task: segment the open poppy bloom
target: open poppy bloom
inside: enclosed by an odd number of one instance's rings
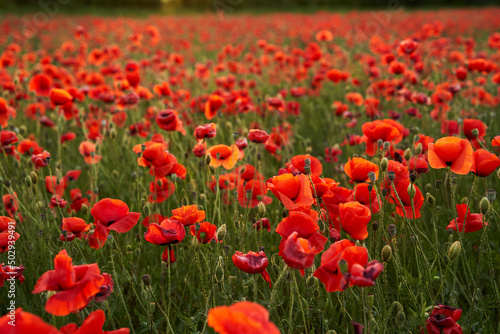
[[[112,276],[107,273],[103,273],[104,281],[101,286],[100,289],[99,293],[94,296],[94,301],[100,303],[104,301],[110,296],[113,291],[114,287],[114,281],[112,280]]]
[[[257,206],[261,201],[266,205],[270,204],[273,200],[268,196],[266,196],[268,189],[264,182],[253,179],[249,180],[251,181],[245,182],[241,181],[238,185],[238,200],[240,205],[244,207],[248,207],[252,208]]]
[[[76,237],[81,239],[84,232],[90,231],[91,224],[87,224],[83,219],[76,217],[72,217],[68,218],[62,218],[62,225],[61,229],[67,233],[65,237],[62,233],[60,237],[62,241],[72,241]]]
[[[38,280],[32,293],[37,294],[46,291],[57,291],[57,293],[51,296],[47,301],[45,306],[45,310],[52,315],[63,316],[79,311],[87,306],[91,299],[100,291],[100,287],[104,281],[104,277],[100,274],[100,270],[97,264],[73,266],[72,259],[64,249],[54,258],[54,265],[55,269],[44,273]]]
[[[365,122],[362,127],[363,135],[362,142],[366,143],[366,149],[365,153],[370,156],[374,156],[377,151],[377,141],[380,139],[384,141],[392,142],[396,144],[402,139],[402,135],[400,129],[395,125],[400,123],[387,120],[376,120],[372,122]]]
[[[475,119],[463,119],[463,131],[465,136],[471,141],[473,148],[477,149],[481,148],[479,141],[484,142],[484,138],[486,134],[487,127],[482,121]],[[473,129],[476,129],[478,135],[473,134]]]
[[[343,288],[340,283],[341,283],[343,276],[339,266],[339,262],[344,259],[347,263],[349,273],[354,265],[354,264],[358,264],[364,267],[368,261],[368,252],[366,248],[358,246],[355,246],[355,243],[347,239],[343,239],[332,244],[329,249],[322,254],[321,261],[321,266],[317,268],[314,274],[325,286],[327,292],[343,291]]]
[[[217,226],[208,222],[205,222],[194,225],[190,225],[190,231],[191,235],[195,236],[200,243],[204,244],[212,242],[218,243],[219,242],[217,238]]]
[[[0,97],[0,124],[2,127],[6,127],[10,118],[15,118],[17,115],[15,109],[8,105],[7,101],[3,98]]]
[[[369,209],[371,213],[377,213],[380,209],[376,191],[374,187],[369,184],[365,183],[360,183],[356,185],[355,194],[355,199],[354,196],[354,192],[353,192],[351,201],[356,201],[360,203]],[[370,187],[372,188],[370,192]]]
[[[237,268],[247,273],[252,274],[259,274],[263,277],[266,282],[268,282],[270,287],[272,286],[271,280],[269,274],[266,270],[268,263],[268,259],[264,252],[260,251],[259,253],[250,251],[246,254],[239,251],[232,255],[232,261]]]
[[[129,208],[127,204],[120,200],[116,199],[105,198],[96,203],[91,209],[90,212],[94,218],[96,227],[93,234],[89,238],[89,243],[91,247],[97,249],[102,247],[106,241],[110,231],[115,231],[119,233],[125,233],[132,229],[137,223],[141,214],[136,212],[129,212]]]
[[[256,143],[265,143],[269,140],[270,136],[269,135],[266,131],[257,129],[251,129],[248,135],[248,138],[251,142]]]
[[[162,256],[162,260],[169,265],[176,261],[173,250],[171,245],[176,244],[182,241],[185,236],[185,232],[184,225],[176,221],[165,219],[159,224],[153,223],[149,225],[147,230],[144,235],[145,240],[151,243],[162,246],[167,246]]]
[[[216,115],[218,110],[223,106],[224,100],[221,96],[215,94],[211,94],[209,98],[205,105],[204,109],[206,118],[209,120],[213,119]]]
[[[50,100],[53,105],[56,106],[64,105],[71,102],[73,100],[73,96],[66,90],[64,89],[53,88],[50,92]]]
[[[473,152],[473,164],[471,168],[471,171],[478,176],[482,177],[486,177],[495,171],[500,165],[500,159],[494,154],[487,151],[483,149],[480,149]]]
[[[305,164],[305,160],[308,159],[310,160],[310,171],[312,175],[320,176],[322,174],[323,170],[321,162],[316,158],[310,155],[297,155],[292,158],[290,163],[293,167],[297,169],[302,173],[307,174],[304,168]]]
[[[228,145],[218,144],[220,145],[215,145],[207,149],[206,153],[210,155],[211,159],[210,166],[216,168],[222,165],[225,169],[229,170],[233,168],[236,164],[239,159],[240,154],[239,150],[236,145],[226,146]]]
[[[309,180],[306,175],[302,174],[294,176],[292,173],[285,173],[271,178],[267,180],[267,187],[283,204],[288,210],[295,210],[301,207],[308,207],[312,205],[314,201]]]
[[[79,149],[79,153],[84,157],[84,161],[88,164],[95,164],[99,162],[102,158],[102,156],[96,154],[96,146],[93,142],[85,141],[80,144]]]
[[[30,80],[28,86],[29,90],[35,92],[37,96],[49,96],[50,94],[53,81],[48,75],[41,73],[37,74],[35,74]]]
[[[162,203],[172,195],[175,191],[175,184],[170,180],[164,177],[162,177],[150,183],[149,187],[150,195],[148,195],[148,201],[151,203]]]
[[[344,290],[348,285],[350,286],[357,285],[355,286],[367,287],[375,285],[375,279],[377,278],[384,268],[383,264],[375,260],[364,266],[357,263],[353,264],[350,270],[346,273],[344,273],[343,277],[340,283],[341,289]]]
[[[430,167],[437,169],[450,167],[452,172],[462,175],[468,174],[473,164],[473,150],[470,141],[456,137],[445,137],[438,140],[434,143],[429,143],[428,159]]]
[[[452,229],[456,231],[458,226],[458,232],[463,232],[468,233],[475,232],[483,228],[484,226],[489,224],[483,220],[483,214],[475,213],[471,214],[467,204],[457,204],[456,208],[458,215],[458,217],[452,220],[447,227],[447,229]],[[465,229],[463,228],[465,224]]]
[[[421,217],[420,210],[424,203],[424,198],[420,190],[417,186],[413,184],[415,191],[413,198],[411,198],[408,190],[411,183],[408,179],[405,181],[401,181],[395,184],[395,190],[391,186],[391,196],[390,201],[396,204],[396,213],[401,216],[406,217],[410,219],[416,219]],[[413,210],[415,211],[415,215],[413,214]],[[399,198],[401,201],[400,203]]]
[[[189,205],[187,206],[183,206],[179,208],[172,210],[172,217],[168,218],[171,220],[174,220],[179,222],[185,226],[195,225],[198,222],[202,222],[205,218],[205,211],[198,209],[197,205]]]
[[[242,301],[229,306],[222,306],[213,308],[209,310],[207,320],[208,326],[214,329],[217,334],[240,334],[244,333],[265,334],[279,334],[280,332],[276,326],[271,322],[269,320],[269,313],[262,305],[248,301]]]
[[[304,270],[312,266],[314,262],[314,259],[317,253],[321,252],[324,246],[324,242],[322,248],[318,249],[311,244],[306,238],[298,237],[299,233],[297,232],[292,232],[285,240],[284,238],[280,247],[280,254],[285,262],[288,266],[294,269],[298,269],[303,277],[305,273]]]
[[[341,225],[343,230],[353,238],[359,240],[365,240],[368,236],[368,232],[367,228],[368,224],[371,219],[371,214],[369,209],[365,206],[358,202],[350,202],[346,203],[341,203],[339,207],[339,216]]]
[[[211,123],[207,124],[201,125],[195,128],[194,134],[197,140],[200,141],[204,140],[206,138],[213,138],[217,135],[217,131],[215,123]]]
[[[36,169],[40,169],[39,168],[48,166],[51,156],[49,152],[48,151],[44,151],[41,153],[32,155],[31,160],[34,164]]]
[[[25,269],[23,265],[17,266],[4,265],[2,262],[0,265],[0,287],[4,286],[5,281],[10,280],[17,279],[22,284],[25,280],[25,276],[24,278],[23,272]]]
[[[297,211],[290,211],[288,217],[282,219],[282,221],[277,225],[276,231],[282,238],[280,245],[280,255],[282,255],[284,245],[287,239],[292,233],[297,232],[297,236],[308,240],[317,253],[322,251],[327,240],[328,239],[319,233],[319,226],[316,221],[316,219],[305,213]],[[313,211],[311,212],[315,213],[317,212]]]
[[[442,333],[451,334],[462,334],[463,332],[462,328],[457,322],[460,318],[462,313],[461,309],[451,307],[443,305],[436,305],[428,319],[426,321],[425,326],[427,333],[432,334],[438,334]]]
[[[168,109],[162,111],[157,114],[156,119],[156,124],[162,129],[166,131],[178,131],[185,135],[186,133],[185,128],[184,130],[183,124],[178,115],[178,111],[172,109]]]
[[[64,334],[56,328],[51,325],[46,323],[39,317],[35,315],[25,311],[21,308],[17,308],[14,313],[15,321],[13,326],[12,323],[11,313],[6,314],[0,318],[0,332],[3,334],[35,333],[52,334]]]
[[[353,181],[358,183],[363,182],[369,181],[368,173],[374,172],[377,180],[379,173],[379,169],[377,165],[371,162],[359,157],[354,157],[353,159],[349,158],[348,162],[344,166],[344,171]]]

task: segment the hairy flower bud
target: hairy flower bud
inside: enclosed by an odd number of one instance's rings
[[[390,245],[385,245],[382,250],[381,255],[383,262],[388,262],[392,255],[392,247],[391,249]]]
[[[460,241],[455,241],[450,247],[448,251],[448,257],[452,260],[456,259],[459,255],[461,251],[461,245]]]

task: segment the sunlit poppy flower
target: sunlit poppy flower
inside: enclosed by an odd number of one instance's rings
[[[495,171],[500,165],[500,159],[494,154],[487,151],[483,149],[480,149],[473,152],[473,164],[471,168],[471,172],[472,172],[478,176],[482,177],[486,177]]]
[[[348,286],[354,286],[367,287],[375,285],[375,280],[384,269],[384,265],[376,260],[374,260],[363,266],[357,263],[353,264],[348,272],[344,274],[342,279],[340,283],[341,290],[344,290]]]
[[[269,320],[269,312],[262,306],[256,303],[246,301],[242,301],[229,306],[221,306],[210,309],[208,313],[207,322],[209,327],[213,328],[216,333],[221,334],[263,333],[270,334],[279,334],[280,332],[276,326],[271,322]]]
[[[63,241],[71,241],[75,238],[81,239],[83,235],[82,234],[89,231],[92,225],[87,223],[83,219],[76,217],[71,217],[69,218],[63,218],[62,223],[61,230],[66,231],[66,235],[61,234],[60,238]]]
[[[55,106],[65,105],[73,100],[73,96],[66,90],[64,89],[52,88],[50,92],[50,99],[51,103]]]
[[[242,182],[238,183],[238,200],[240,205],[244,207],[248,207],[252,208],[257,206],[261,202],[267,205],[271,203],[272,199],[266,195],[268,191],[268,189],[265,183],[258,180],[252,179],[247,182]]]
[[[190,205],[186,206],[183,206],[179,208],[172,210],[172,217],[169,218],[179,222],[185,226],[195,225],[198,222],[202,222],[205,218],[205,211],[198,209],[197,205]]]
[[[316,41],[321,42],[328,42],[332,41],[334,37],[331,31],[327,30],[321,30],[317,32],[315,36]]]
[[[426,153],[428,150],[428,144],[432,143],[434,142],[434,138],[421,134],[419,134],[418,137],[419,137],[418,142],[417,140],[414,144],[415,149],[418,145],[418,144],[422,144],[422,154]]]
[[[87,141],[83,141],[79,146],[79,153],[84,157],[84,161],[88,164],[95,164],[99,162],[102,158],[102,156],[97,154],[96,153],[96,146],[94,143]]]
[[[309,159],[310,164],[309,162],[310,170],[311,174],[319,176],[323,173],[323,168],[321,162],[316,158],[310,155],[297,155],[292,158],[290,162],[293,167],[297,169],[302,173],[307,174],[304,168],[304,167],[306,163],[306,159]]]
[[[421,217],[420,210],[424,203],[424,198],[420,190],[417,186],[413,184],[415,191],[412,199],[409,193],[411,182],[408,180],[402,181],[394,185],[395,187],[391,187],[390,198],[391,202],[396,204],[396,213],[402,217],[406,217],[410,219],[416,219]],[[413,210],[415,213],[414,215]]]
[[[228,145],[218,144],[220,145],[215,145],[207,149],[205,152],[211,156],[210,166],[216,168],[222,165],[226,170],[232,169],[236,164],[239,159],[240,152],[236,145],[226,146]]]
[[[357,182],[366,182],[370,180],[368,175],[371,171],[375,173],[375,179],[378,179],[379,169],[377,165],[371,162],[359,157],[354,157],[353,159],[349,158],[348,162],[344,166],[344,171],[349,177],[352,181]]]
[[[209,120],[213,119],[216,115],[218,110],[223,106],[224,100],[221,96],[215,94],[211,94],[209,98],[205,105],[204,111],[205,113],[205,117]]]
[[[404,40],[400,42],[400,43],[398,46],[398,51],[402,53],[407,55],[411,54],[417,49],[418,43],[414,39],[408,38]]]
[[[366,149],[365,153],[371,156],[375,155],[377,151],[377,142],[380,138],[383,141],[393,142],[394,144],[398,143],[401,139],[401,132],[399,128],[394,123],[385,121],[376,120],[372,122],[365,122],[362,127],[363,134],[362,141],[366,143]]]
[[[72,323],[64,326],[61,329],[62,334],[129,334],[130,330],[131,329],[125,328],[109,331],[103,331],[102,327],[104,326],[105,320],[105,314],[103,310],[99,310],[99,309],[89,314],[89,316],[85,319],[80,327],[76,324]]]
[[[45,305],[45,310],[52,315],[62,316],[79,311],[87,306],[93,296],[94,296],[100,291],[100,287],[104,281],[104,277],[100,273],[100,269],[96,264],[73,266],[72,259],[64,249],[54,258],[54,264],[55,270],[51,270],[43,274],[38,280],[32,293],[37,294],[46,291],[56,291],[57,293],[51,296],[47,301]]]
[[[154,86],[153,91],[160,97],[166,96],[170,96],[171,95],[171,91],[170,86],[168,82],[163,82],[160,84],[158,84]]]
[[[48,166],[51,156],[49,152],[45,151],[44,151],[41,153],[32,155],[31,160],[34,164],[36,168],[37,169]]]
[[[462,334],[463,332],[462,328],[457,322],[460,318],[462,313],[461,309],[451,307],[443,305],[436,305],[433,309],[431,314],[425,323],[425,327],[426,331],[430,334],[438,334],[442,333],[451,334]]]
[[[304,270],[312,266],[314,262],[315,255],[321,251],[322,249],[319,250],[313,246],[306,238],[298,237],[298,232],[292,232],[286,239],[284,238],[281,246],[282,250],[280,254],[285,262],[288,266],[294,269],[299,269],[303,277],[305,273]]]
[[[180,131],[184,136],[186,132],[183,126],[183,122],[179,118],[178,111],[172,109],[168,109],[162,111],[157,114],[156,119],[156,124],[162,129],[166,131]]]
[[[456,231],[463,232],[468,233],[475,232],[481,229],[488,224],[484,219],[483,214],[474,213],[470,213],[470,209],[467,204],[457,204],[456,208],[458,215],[458,217],[452,220],[447,227],[447,229],[452,229]]]
[[[30,91],[34,91],[38,96],[49,96],[53,83],[53,81],[48,75],[41,73],[37,74],[35,74],[30,80],[28,86],[28,87]]]
[[[368,224],[371,219],[371,214],[369,209],[365,206],[358,202],[349,202],[347,203],[341,203],[339,206],[339,216],[342,229],[353,238],[359,240],[363,240],[368,237],[368,233],[367,228]]]
[[[217,135],[217,131],[215,123],[211,123],[207,124],[201,125],[195,128],[194,134],[196,138],[198,141],[202,140],[206,138],[213,138]]]
[[[305,207],[310,206],[315,202],[312,193],[310,183],[307,176],[303,174],[298,175],[294,175],[290,173],[285,173],[271,178],[267,180],[267,187],[283,204],[288,210],[295,210],[301,207]]]
[[[31,332],[49,334],[62,334],[59,330],[51,325],[46,323],[39,317],[33,314],[26,312],[21,308],[17,308],[14,312],[15,320],[15,326],[12,325],[11,313],[6,314],[0,318],[0,332],[3,334],[8,334],[29,333]]]
[[[319,233],[319,226],[316,221],[316,219],[305,213],[297,211],[290,211],[289,216],[284,218],[277,226],[276,231],[282,238],[280,245],[280,256],[283,252],[284,244],[289,235],[297,231],[297,236],[308,240],[317,253],[322,251],[327,240],[328,239]]]
[[[268,263],[268,259],[264,252],[260,251],[259,253],[250,251],[246,254],[239,251],[232,255],[232,261],[237,268],[247,273],[252,274],[259,274],[263,277],[266,282],[268,282],[270,287],[272,286],[271,280],[269,274],[266,270]]]
[[[265,143],[269,140],[270,136],[269,135],[266,131],[257,129],[251,129],[248,135],[248,138],[251,142],[256,143]]]
[[[199,242],[203,244],[209,243],[213,241],[213,242],[217,243],[219,242],[217,238],[217,226],[208,222],[201,222],[203,223],[198,223],[195,225],[191,225],[190,227],[190,231],[191,235],[195,236],[198,241]]]
[[[438,140],[434,143],[429,144],[428,158],[429,164],[432,168],[438,169],[443,168],[450,167],[452,172],[463,175],[468,174],[474,162],[472,146],[468,140],[457,138],[459,137],[445,137]]]
[[[168,265],[174,263],[176,260],[174,255],[174,251],[171,245],[176,244],[180,242],[184,239],[185,235],[185,230],[184,225],[176,221],[165,219],[159,224],[153,223],[148,226],[148,230],[144,235],[145,240],[151,243],[162,246],[167,246],[162,256],[163,262],[167,262]]]
[[[25,269],[23,265],[17,266],[5,265],[2,263],[0,263],[0,288],[4,285],[6,281],[18,280],[21,284],[24,283],[25,279],[23,273]],[[0,328],[1,330],[1,326],[0,324]]]

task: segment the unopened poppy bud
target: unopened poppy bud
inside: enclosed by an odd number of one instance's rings
[[[206,195],[203,193],[201,193],[200,196],[199,195],[201,201],[205,201],[206,199]]]
[[[252,198],[252,189],[251,191],[250,189],[246,191],[246,197],[247,201],[250,201]]]
[[[373,184],[368,184],[367,187],[369,193],[371,193],[373,189]]]
[[[409,176],[411,184],[412,182],[413,184],[416,180],[418,175],[415,171],[412,171]]]
[[[131,175],[132,180],[138,179],[137,178],[137,173],[136,172],[132,172]]]
[[[382,189],[382,194],[383,196],[387,196],[388,190],[385,188]]]
[[[406,161],[410,160],[411,156],[411,151],[409,148],[405,150],[404,156],[405,160],[408,160]]]
[[[406,318],[405,313],[401,311],[397,313],[395,321],[397,328],[403,328],[404,324],[405,324]]]
[[[420,155],[422,152],[423,148],[421,143],[418,143],[418,144],[415,149],[415,153],[416,155]]]
[[[306,174],[310,174],[311,173],[311,169],[310,164],[305,164],[304,166],[304,170]]]
[[[217,231],[217,238],[220,242],[221,241],[225,238],[227,230],[226,228],[226,224],[221,225]]]
[[[311,163],[311,162],[310,158],[308,158],[304,159],[305,166],[306,165],[310,165]]]
[[[442,182],[441,180],[436,180],[435,182],[435,186],[436,190],[439,190],[441,188]]]
[[[151,212],[151,207],[149,203],[147,203],[147,204],[143,206],[143,211],[146,217],[149,216],[150,216]]]
[[[380,149],[381,147],[382,149],[384,142],[382,139],[378,139],[377,141],[377,145]]]
[[[376,180],[376,176],[375,172],[371,171],[368,174],[368,178],[370,182],[374,183]]]
[[[348,272],[348,262],[345,260],[343,259],[339,261],[338,265],[340,270],[342,274],[344,274]]]
[[[260,217],[263,217],[266,213],[266,208],[264,203],[263,202],[259,202],[257,206],[258,209],[258,213]]]
[[[384,172],[387,170],[388,166],[389,163],[387,158],[384,157],[381,161],[380,164],[380,169],[383,173]]]
[[[383,145],[383,149],[386,150],[388,150],[390,147],[390,143],[388,141],[384,141]]]
[[[419,141],[420,137],[419,135],[415,135],[413,139],[414,144],[415,143]]]
[[[412,183],[410,183],[407,188],[407,191],[410,198],[414,198],[416,193],[416,189],[414,184]]]
[[[156,303],[154,302],[150,302],[149,309],[149,311],[151,315],[154,314],[156,306]]]
[[[11,184],[10,180],[6,179],[5,181],[4,179],[4,185],[8,188],[10,188]]]
[[[312,148],[313,147],[310,146],[306,147],[306,153],[310,154],[311,152],[312,154]]]
[[[145,285],[148,286],[151,284],[151,278],[149,274],[146,274],[142,276],[142,280]]]
[[[388,227],[388,232],[390,237],[395,237],[397,232],[397,228],[396,225],[392,224],[391,223]]]
[[[494,200],[495,202],[497,191],[491,188],[486,191],[486,196],[487,198],[490,202],[491,204]]]
[[[115,139],[117,136],[117,130],[115,128],[111,128],[109,131],[109,138],[111,139]]]
[[[474,128],[471,132],[473,136],[477,138],[479,135],[479,130],[476,128]]]
[[[32,184],[36,185],[38,181],[38,174],[34,171],[33,170],[30,174],[30,179],[31,177]]]
[[[113,170],[112,173],[112,177],[116,180],[118,179],[120,175],[118,171],[117,170]]]
[[[75,210],[71,210],[70,216],[73,217],[77,216],[76,215],[76,211]]]
[[[28,188],[30,188],[32,185],[32,181],[30,177],[31,176],[26,176],[25,179],[25,183]]]
[[[434,206],[435,202],[435,198],[429,193],[427,193],[426,196],[426,202],[432,207]]]
[[[210,165],[211,161],[211,155],[209,154],[208,153],[205,157],[205,163],[208,167]]]
[[[455,241],[450,247],[448,251],[448,257],[452,260],[456,259],[459,255],[461,251],[461,245],[460,241]]]
[[[215,174],[215,167],[211,166],[209,166],[209,169],[211,174]]]
[[[490,203],[486,197],[483,197],[480,202],[480,210],[482,214],[486,214],[489,211],[490,207]]]
[[[388,177],[390,181],[394,181],[396,175],[394,171],[389,171],[388,173]]]

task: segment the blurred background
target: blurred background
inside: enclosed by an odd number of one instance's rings
[[[57,1],[61,6],[61,11],[66,12],[78,11],[82,9],[88,9],[88,6],[117,10],[129,8],[139,8],[146,11],[152,9],[167,13],[185,12],[199,12],[214,11],[216,8],[230,12],[244,12],[273,10],[290,11],[339,10],[362,9],[383,9],[392,6],[407,8],[427,8],[448,7],[479,6],[500,5],[499,0],[351,0],[347,1],[343,0],[0,0],[0,12],[5,13],[27,10],[31,11]]]

